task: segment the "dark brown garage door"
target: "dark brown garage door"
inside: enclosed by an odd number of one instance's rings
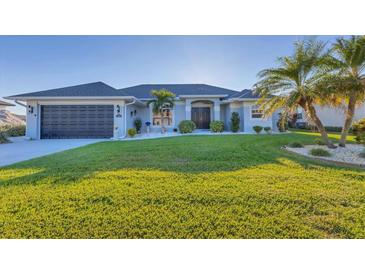
[[[112,105],[46,105],[41,107],[41,139],[55,139],[78,138],[111,138],[113,135],[113,116],[114,109]]]

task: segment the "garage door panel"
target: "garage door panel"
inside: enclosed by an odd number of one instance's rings
[[[114,110],[112,105],[48,105],[41,107],[41,138],[46,139],[82,138],[111,138],[113,135],[113,122]]]

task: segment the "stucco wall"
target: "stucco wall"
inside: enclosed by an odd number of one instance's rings
[[[232,114],[233,112],[237,112],[239,114],[240,124],[239,128],[239,132],[243,132],[244,131],[244,127],[245,121],[244,122],[245,117],[244,113],[243,102],[233,102],[229,104],[226,118],[227,122],[227,131],[231,131],[231,120]]]
[[[185,108],[185,103],[184,101],[180,101],[175,103],[175,111],[174,113],[175,117],[174,121],[175,123],[175,127],[177,128],[179,124],[183,119],[184,121],[186,117]]]
[[[224,129],[227,130],[228,130],[229,126],[227,116],[226,118],[226,113],[228,105],[229,104],[222,104],[220,107],[220,120],[224,122]]]
[[[41,137],[39,136],[40,130],[40,107],[37,101],[31,100],[33,101],[28,101],[26,102],[27,106],[26,113],[26,137],[32,139],[38,139]],[[31,108],[33,108],[33,113],[30,112]]]
[[[342,127],[344,122],[345,116],[344,111],[346,110],[343,108],[336,108],[325,106],[316,106],[316,111],[324,126],[329,126]],[[355,112],[354,121],[356,121],[360,119],[365,118],[365,104],[362,104],[356,108]],[[303,115],[303,119],[297,121],[305,121],[309,122],[305,115]],[[298,110],[299,113],[302,110]]]
[[[256,102],[243,102],[243,116],[245,117],[244,124],[244,131],[247,132],[251,133],[254,132],[253,127],[254,126],[271,127],[272,129],[273,125],[273,121],[272,116],[264,119],[252,119],[251,116],[251,106],[256,104],[254,103]]]
[[[279,116],[280,110],[278,110],[274,112],[272,116],[272,131],[276,131],[276,132],[280,131],[278,129],[278,125],[277,125],[280,118],[280,114]]]

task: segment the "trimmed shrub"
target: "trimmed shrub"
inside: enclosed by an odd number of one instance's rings
[[[137,133],[141,133],[140,132],[142,126],[142,122],[141,119],[137,118],[134,120],[134,125],[136,129]]]
[[[7,138],[7,137],[4,132],[0,132],[0,144],[5,143],[9,143],[10,142]]]
[[[137,130],[134,128],[129,128],[128,131],[128,135],[133,138],[137,133]]]
[[[295,124],[295,128],[300,129],[310,129],[310,128],[307,122],[296,122]]]
[[[331,153],[324,149],[320,148],[314,148],[310,150],[310,154],[314,156],[328,157],[331,156]]]
[[[5,125],[7,126],[3,126],[0,128],[0,132],[3,132],[6,136],[10,137],[25,136],[26,127],[25,125],[21,125],[13,126]]]
[[[271,132],[271,127],[264,127],[264,131],[268,134],[272,133]]]
[[[325,145],[327,144],[320,138],[316,138],[314,141],[315,144],[318,145],[322,145],[320,146]]]
[[[237,132],[239,131],[239,127],[240,123],[239,113],[235,112],[232,112],[231,119],[231,131],[233,132]]]
[[[288,123],[287,119],[283,116],[281,115],[278,121],[277,122],[277,127],[280,132],[286,132],[288,129]]]
[[[186,134],[187,133],[192,133],[196,128],[196,126],[194,122],[190,120],[184,120],[180,122],[178,126],[180,133]]]
[[[363,118],[352,125],[352,131],[355,136],[355,140],[359,143],[365,144],[365,118]]]
[[[294,148],[300,148],[304,147],[302,143],[300,142],[292,142],[288,144],[289,147]]]
[[[210,129],[211,131],[216,133],[219,132],[223,132],[224,128],[224,123],[221,121],[212,121],[210,124]]]
[[[325,128],[327,132],[342,132],[342,127],[328,126],[323,127]]]
[[[258,125],[254,126],[253,125],[253,130],[258,134],[262,131],[263,127],[261,126],[256,126]]]

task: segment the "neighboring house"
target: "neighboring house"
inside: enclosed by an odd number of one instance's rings
[[[151,122],[151,131],[160,131],[161,115],[155,115],[152,111],[152,106],[147,107],[148,100],[152,99],[151,90],[158,89],[166,89],[177,95],[175,105],[172,109],[166,108],[163,112],[165,117],[164,124],[168,131],[173,131],[182,120],[193,120],[199,130],[209,129],[210,122],[216,120],[224,121],[226,131],[230,130],[230,120],[232,112],[238,112],[241,120],[240,125],[240,132],[251,132],[254,125],[266,126],[271,127],[275,132],[278,116],[277,112],[271,117],[264,119],[261,112],[256,104],[258,99],[250,90],[237,91],[203,84],[181,84],[141,85],[120,89],[116,89],[102,82],[96,82],[87,84],[10,96],[6,99],[26,102],[27,114],[26,124],[27,128],[26,133],[27,137],[35,139],[60,138],[122,138],[126,136],[126,129],[134,127],[134,120],[138,118],[142,120],[143,127],[141,131],[146,132],[146,122]]]
[[[6,109],[8,107],[15,106],[14,104],[8,103],[4,101],[0,100],[0,126],[9,125],[24,125],[25,121],[23,120],[19,117],[21,115],[17,115],[10,112]]]
[[[0,111],[3,110],[7,109],[5,108],[11,106],[15,106],[15,105],[4,101],[0,100]]]
[[[336,108],[331,107],[327,106],[315,106],[316,110],[316,111],[324,126],[329,127],[342,127],[344,123],[345,117],[345,110],[346,110],[345,106]],[[356,121],[360,119],[365,118],[365,104],[361,104],[356,108],[355,112],[354,121]],[[298,114],[297,123],[306,123],[311,124],[311,122],[308,118],[304,111],[300,108],[299,110],[298,108]]]

